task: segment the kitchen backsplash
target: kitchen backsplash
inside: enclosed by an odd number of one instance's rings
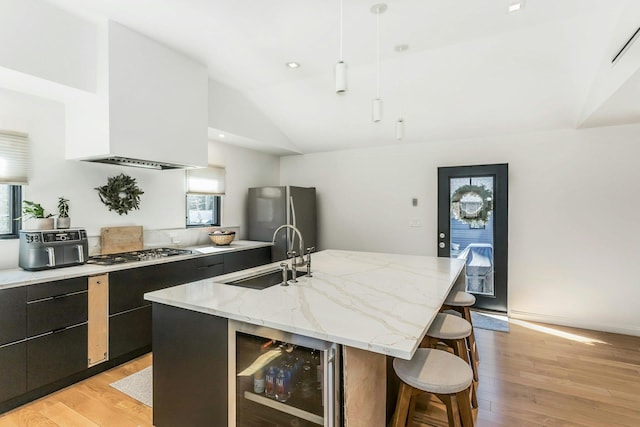
[[[150,248],[169,247],[176,248],[212,244],[207,233],[217,230],[226,230],[235,231],[237,235],[240,233],[240,226],[232,226],[230,227],[211,227],[199,228],[181,229],[143,230],[143,241],[145,249]],[[97,255],[101,253],[100,236],[88,236],[89,256]]]

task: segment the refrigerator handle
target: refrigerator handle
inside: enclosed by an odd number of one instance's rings
[[[297,227],[296,223],[296,219],[295,206],[293,196],[290,196],[290,201],[292,221],[292,225],[295,227]]]
[[[295,206],[293,196],[289,197],[291,212],[291,225],[297,228]],[[287,234],[291,236],[289,243],[289,246],[290,250],[293,250],[296,236],[295,237],[295,233],[291,233],[288,229]]]

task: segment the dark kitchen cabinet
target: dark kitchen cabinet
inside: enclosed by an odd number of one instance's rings
[[[136,268],[117,271],[109,273],[109,311],[110,315],[141,307],[145,305],[150,305],[150,301],[145,301],[143,295],[145,293],[192,281],[193,272],[195,268],[195,259],[159,264]]]
[[[65,378],[87,369],[87,277],[76,278],[18,287],[0,291],[0,335],[3,341],[0,345],[0,411],[10,409],[34,399],[54,390],[56,382],[59,388],[69,384],[62,384]],[[7,339],[15,342],[5,344]]]
[[[0,403],[20,395],[26,392],[27,386],[26,355],[26,341],[15,343],[0,347]]]
[[[109,273],[109,355],[110,359],[129,354],[135,355],[150,351],[151,347],[151,306],[149,301],[144,300],[145,293],[197,280],[197,259],[179,261],[153,265],[137,268],[117,271]]]
[[[27,385],[26,356],[27,311],[26,306],[26,287],[17,287],[0,291],[0,403],[25,393]]]
[[[246,269],[251,268],[270,263],[271,261],[271,246],[242,251],[224,254],[224,274]]]
[[[145,305],[145,306],[109,317],[109,356],[111,359],[125,355],[136,350],[147,349],[151,346],[151,305]]]
[[[87,281],[87,277],[79,277],[75,278],[67,279],[31,285],[27,286],[27,301],[31,302],[48,298],[71,294],[83,291],[87,291],[88,287]]]
[[[66,295],[62,295],[39,301],[27,303],[27,315],[28,323],[27,332],[29,337],[31,337],[55,330],[61,329],[87,321],[88,315],[88,307],[87,302],[88,294],[86,290],[78,293]]]
[[[86,369],[87,365],[87,323],[54,332],[27,341],[27,390],[33,390],[57,381]]]
[[[153,303],[153,337],[154,347],[153,376],[153,424],[158,427],[187,426],[227,426],[228,384],[228,319],[155,303]]]
[[[27,355],[27,389],[32,390],[53,383],[87,368],[87,354],[88,286],[87,277],[75,278],[27,286]]]
[[[11,342],[21,340],[26,337],[26,287],[17,287],[0,291],[0,346]]]
[[[219,255],[212,255],[201,257],[195,259],[196,263],[195,278],[192,280],[199,280],[213,277],[224,274],[224,258],[221,254]]]

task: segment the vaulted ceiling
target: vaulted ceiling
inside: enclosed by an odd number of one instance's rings
[[[339,58],[339,0],[280,0],[273,2],[252,0],[48,0],[59,7],[92,20],[110,18],[181,51],[207,65],[211,78],[244,94],[276,125],[299,151],[303,153],[388,144],[437,141],[546,130],[640,122],[640,76],[640,47],[633,45],[615,66],[610,65],[613,57],[640,25],[640,2],[624,0],[527,0],[520,12],[507,13],[510,0],[388,0],[388,10],[380,16],[380,94],[383,101],[383,120],[375,125],[371,119],[371,103],[376,93],[376,17],[370,10],[375,1],[343,0],[343,50],[348,69],[349,90],[342,96],[335,94],[334,67]],[[400,142],[395,139],[395,121],[402,115],[405,120],[405,138]],[[293,60],[302,66],[292,70],[284,65]],[[407,51],[397,53],[395,46],[407,44]]]

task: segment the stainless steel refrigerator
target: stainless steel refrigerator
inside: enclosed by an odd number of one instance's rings
[[[304,241],[304,249],[317,246],[316,193],[314,186],[309,188],[289,186],[281,186],[279,187],[267,187],[249,188],[248,195],[248,232],[250,240],[259,241],[272,241],[275,230],[283,224],[291,224],[300,230]],[[280,231],[276,237],[275,245],[272,249],[272,261],[285,260],[287,252],[293,250],[299,253],[299,241],[295,232],[288,228]]]

